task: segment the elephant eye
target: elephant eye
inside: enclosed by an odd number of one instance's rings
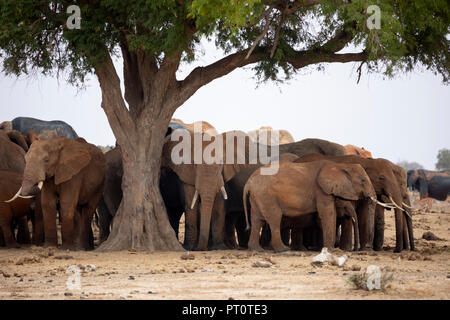
[[[48,157],[44,157],[44,162],[47,163],[49,162],[49,158]]]
[[[383,176],[379,176],[379,180],[385,180],[385,177]]]

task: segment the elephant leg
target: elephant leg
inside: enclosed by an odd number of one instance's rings
[[[98,214],[99,234],[99,244],[100,244],[107,240],[108,237],[110,233],[110,230],[112,217],[104,201],[103,197],[102,197],[99,202],[97,210],[98,210]]]
[[[43,219],[44,224],[45,246],[57,246],[58,239],[57,234],[56,222],[57,208],[57,201],[54,186],[49,186],[48,184],[44,184],[44,186],[41,192],[41,200]]]
[[[283,214],[281,208],[277,206],[272,205],[271,208],[264,206],[264,210],[270,210],[270,214],[263,214],[265,217],[268,224],[270,228],[271,234],[271,244],[273,249],[277,252],[281,252],[289,250],[289,248],[283,242],[281,235],[281,222]]]
[[[384,241],[384,233],[385,217],[384,210],[385,209],[378,205],[376,206],[375,215],[375,229],[373,243],[373,249],[377,251],[383,250],[382,249]],[[361,237],[361,232],[360,233],[360,239]],[[363,248],[362,245],[361,248]],[[361,230],[361,226],[360,229]]]
[[[75,212],[77,209],[78,198],[79,194],[79,190],[74,191],[75,188],[69,188],[71,184],[68,184],[60,193],[60,215],[62,220],[61,225],[62,245],[62,249],[68,249],[72,250],[77,248],[75,247],[78,234],[76,233],[75,226]],[[83,228],[83,223],[81,220],[79,228]]]
[[[262,248],[267,249],[269,249],[271,244],[271,231],[270,227],[268,223],[264,223],[262,228],[260,237],[259,241]]]
[[[245,215],[243,211],[237,212],[238,216],[238,217],[236,221],[236,232],[237,234],[239,247],[243,248],[247,248],[250,235],[250,230],[245,229],[247,228],[245,219]],[[251,214],[250,211],[249,214]]]
[[[198,240],[198,225],[199,221],[198,216],[199,205],[199,201],[197,201],[192,209],[190,207],[195,191],[195,187],[190,185],[184,184],[184,191],[186,199],[185,224],[185,232],[184,245],[183,245],[186,250],[192,250],[196,247]]]
[[[291,229],[289,228],[283,228],[281,231],[281,237],[284,245],[289,246],[290,246],[291,234]]]
[[[296,227],[291,230],[291,243],[292,241],[291,248],[293,250],[301,251],[305,251],[307,250],[303,243],[303,239],[304,235],[303,232],[303,228],[300,228]]]
[[[16,219],[18,228],[17,237],[17,242],[20,244],[29,244],[31,243],[31,239],[30,234],[28,223],[28,216],[24,216]]]
[[[352,236],[353,224],[351,219],[347,218],[343,218],[342,220],[341,229],[341,236],[339,246],[339,248],[343,250],[350,251],[352,250]]]
[[[166,206],[166,208],[170,224],[173,229],[174,229],[177,239],[179,238],[179,223],[182,215],[184,211],[184,208],[177,206]]]
[[[211,236],[212,241],[210,249],[213,250],[223,250],[227,249],[224,242],[225,230],[225,210],[224,201],[221,194],[217,194],[214,202],[212,219],[211,222]]]
[[[237,222],[237,216],[236,216],[231,212],[230,212],[226,214],[225,219],[225,235],[224,242],[227,248],[232,249],[236,249],[237,247],[236,231],[235,227]]]
[[[248,244],[248,248],[249,250],[258,251],[263,251],[263,249],[260,244],[260,234],[262,227],[263,229],[264,222],[263,218],[258,208],[257,208],[255,203],[251,203],[251,230],[249,239]]]
[[[12,231],[12,215],[11,207],[8,205],[4,204],[0,204],[0,210],[1,214],[0,219],[0,228],[3,232],[3,234],[4,244],[9,248],[20,248],[19,244],[15,241],[14,235]]]
[[[377,231],[375,230],[376,226],[374,226],[374,222],[372,221],[373,217],[371,217],[369,205],[366,201],[359,204],[357,216],[358,217],[359,233],[360,245],[361,251],[368,247],[370,248],[373,246],[375,234]]]
[[[329,249],[333,249],[335,241],[336,231],[336,211],[334,197],[329,195],[319,195],[317,198],[317,207],[318,215],[322,232],[323,242],[323,246]]]
[[[407,222],[406,215],[403,214],[403,218],[402,216],[403,222],[403,229],[402,233],[403,239],[403,249],[405,250],[409,250],[409,240],[408,233]]]
[[[98,192],[92,196],[87,205],[83,206],[81,210],[81,223],[82,221],[81,228],[80,239],[81,249],[90,250],[94,249],[94,240],[92,228],[92,223],[95,211],[97,207],[100,200],[102,193]]]
[[[32,219],[33,232],[32,237],[32,243],[35,245],[39,246],[43,244],[44,242],[44,225],[42,208],[41,201],[41,195],[36,196],[35,208],[34,213]]]

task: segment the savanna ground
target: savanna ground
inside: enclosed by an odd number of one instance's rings
[[[446,299],[450,299],[450,202],[440,203],[434,201],[433,212],[418,212],[413,217],[417,252],[392,253],[395,243],[393,213],[386,211],[386,225],[385,250],[380,252],[368,251],[346,253],[350,256],[343,268],[326,264],[321,267],[311,265],[311,260],[318,252],[294,252],[279,254],[269,251],[262,253],[254,253],[244,250],[234,250],[199,252],[190,252],[188,260],[183,252],[168,252],[148,253],[127,251],[110,253],[90,252],[70,252],[56,249],[31,246],[18,249],[0,249],[0,299],[231,299]],[[355,289],[349,278],[354,274],[360,274],[371,264],[379,266],[384,274],[393,274],[385,290],[369,291]],[[81,272],[79,289],[68,289],[66,282],[74,274],[66,272],[71,265],[76,265]],[[254,263],[262,260],[274,262],[269,268],[253,267]],[[424,240],[421,235],[429,231],[442,240]],[[333,253],[343,255],[342,251],[335,249]]]

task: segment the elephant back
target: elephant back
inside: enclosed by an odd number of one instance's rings
[[[78,136],[74,129],[68,124],[66,122],[57,120],[51,121],[46,121],[38,119],[26,117],[18,117],[12,120],[12,125],[13,129],[19,131],[25,136],[32,132],[36,133],[40,140],[46,140],[54,136],[63,136],[72,139],[78,138]]]

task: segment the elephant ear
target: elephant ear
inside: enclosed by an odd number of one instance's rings
[[[69,180],[74,176],[80,172],[84,167],[86,167],[91,160],[91,156],[87,148],[84,143],[75,141],[75,140],[68,139],[63,145],[60,154],[55,173],[55,184],[58,185]]]
[[[239,171],[239,165],[235,164],[225,164],[223,167],[223,176],[224,182],[227,182],[233,178]]]
[[[317,182],[322,190],[327,194],[332,195],[349,200],[358,200],[359,198],[357,193],[353,187],[350,174],[344,167],[334,164],[330,164],[324,166],[319,173]]]
[[[19,131],[15,130],[12,130],[7,133],[7,134],[10,139],[13,143],[15,143],[24,149],[25,152],[27,152],[29,148],[25,138]]]

